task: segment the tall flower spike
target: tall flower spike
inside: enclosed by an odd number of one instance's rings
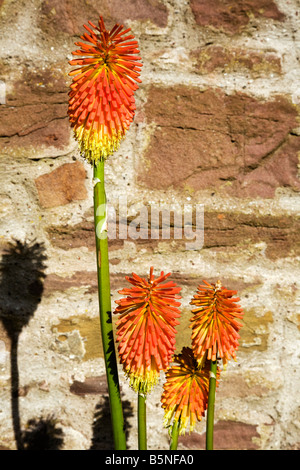
[[[190,304],[197,307],[191,311],[194,315],[191,320],[192,336],[192,346],[196,359],[200,361],[206,356],[208,360],[216,361],[217,357],[222,358],[224,367],[231,358],[236,359],[235,351],[237,350],[239,345],[238,340],[241,336],[237,333],[243,324],[237,320],[242,318],[243,314],[242,308],[235,303],[241,299],[232,297],[238,293],[235,291],[229,290],[222,286],[220,280],[215,284],[210,284],[206,281],[203,281],[205,285],[200,285]]]
[[[179,355],[174,355],[174,360],[175,364],[166,372],[166,381],[161,399],[162,405],[165,411],[164,420],[165,427],[169,427],[172,423],[179,422],[179,434],[184,434],[190,421],[190,433],[194,428],[197,420],[200,421],[204,415],[207,408],[208,402],[209,381],[210,367],[209,361],[206,361],[202,368],[195,358],[191,348],[184,347]],[[216,377],[219,378],[219,369]]]
[[[141,67],[138,45],[133,35],[129,34],[130,28],[122,31],[123,25],[116,24],[111,31],[107,31],[101,16],[97,27],[89,20],[89,26],[83,25],[87,31],[81,37],[86,43],[80,42],[74,43],[81,48],[71,54],[82,57],[69,61],[70,65],[80,66],[69,73],[73,78],[69,95],[69,104],[68,113],[71,124],[74,129],[75,138],[79,143],[82,154],[91,163],[104,159],[118,149],[120,141],[125,135],[133,119],[135,111],[135,105],[134,92],[138,87],[135,82],[142,82],[139,78]]]
[[[141,278],[133,272],[132,277],[125,277],[134,286],[119,291],[120,294],[128,296],[115,302],[119,304],[114,313],[121,314],[117,321],[117,338],[120,361],[130,380],[130,384],[134,390],[142,394],[148,393],[157,382],[161,370],[166,370],[172,358],[175,348],[175,337],[176,331],[175,326],[179,324],[180,312],[178,308],[181,304],[177,300],[181,298],[179,294],[181,288],[171,281],[163,282],[171,275],[162,273],[156,280],[153,273],[153,267],[151,267],[148,279]]]

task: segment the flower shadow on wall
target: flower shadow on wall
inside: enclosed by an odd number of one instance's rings
[[[57,420],[51,415],[45,418],[42,417],[38,419],[30,419],[27,424],[26,429],[22,434],[22,442],[25,450],[61,450],[63,445],[63,432],[61,428],[57,424]]]
[[[20,335],[24,327],[26,327],[33,316],[41,299],[43,291],[43,280],[45,276],[44,272],[46,267],[45,262],[47,258],[43,244],[36,242],[23,242],[15,240],[8,249],[4,252],[0,266],[0,319],[10,341],[11,345],[10,363],[11,371],[11,404],[13,427],[17,448],[19,450],[24,450],[24,443],[21,430],[19,408],[19,380],[18,357],[18,344]]]

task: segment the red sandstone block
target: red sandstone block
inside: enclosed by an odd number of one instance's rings
[[[251,17],[258,18],[267,18],[279,21],[283,21],[285,16],[278,8],[276,4],[273,0],[190,0],[190,5],[195,18],[196,23],[201,26],[212,27],[218,30],[221,30],[229,34],[234,34],[239,32],[247,26]]]
[[[85,185],[86,172],[82,163],[77,162],[75,163],[68,163],[61,166],[50,173],[42,175],[35,180],[36,187],[38,191],[39,200],[42,207],[49,208],[67,204],[73,201],[84,200],[87,196],[87,191]]]
[[[258,50],[230,47],[230,48],[219,45],[209,45],[193,51],[191,55],[195,62],[195,70],[200,74],[209,74],[214,72],[241,73],[245,71],[249,73],[254,77],[267,76],[271,74],[281,74],[281,58],[274,52],[267,52],[263,50]]]
[[[229,253],[234,249],[244,251],[248,249],[253,245],[262,242],[266,244],[264,256],[271,260],[299,255],[299,220],[291,216],[257,216],[253,214],[234,213],[226,214],[204,211],[204,240],[203,249],[209,249],[215,251]],[[93,222],[83,222],[74,226],[50,226],[47,231],[50,240],[53,245],[62,249],[67,250],[75,248],[86,247],[91,251],[95,250],[95,239]],[[135,242],[137,251],[146,250],[151,253],[157,249],[158,244],[162,238],[162,226],[159,225],[159,239],[151,239],[150,231],[147,239],[142,238],[137,240],[128,239]],[[172,243],[169,248],[171,252],[185,250],[187,240],[181,239],[174,239],[173,231],[170,229],[170,239]],[[109,250],[113,252],[123,247],[124,239],[119,239],[117,234],[117,238],[109,240]]]
[[[65,77],[61,71],[49,69],[48,71],[38,69],[30,71],[23,66],[21,78],[11,85],[6,97],[6,103],[0,106],[0,145],[3,152],[8,153],[18,148],[32,148],[37,151],[42,147],[53,147],[62,149],[69,144],[71,132],[67,115],[67,87]]]
[[[151,189],[180,188],[190,187],[193,191],[209,189],[240,197],[255,197],[272,198],[278,187],[289,187],[296,191],[300,190],[300,183],[297,176],[298,154],[300,147],[300,138],[292,132],[298,125],[297,121],[298,117],[297,109],[286,96],[278,96],[269,100],[260,100],[243,93],[236,93],[229,95],[218,89],[209,88],[203,91],[196,87],[178,86],[166,88],[155,86],[150,88],[145,111],[147,124],[154,123],[156,127],[145,155],[146,164],[140,167],[139,181]]]
[[[107,28],[112,28],[116,22],[125,24],[127,20],[150,21],[158,26],[163,27],[167,25],[168,12],[166,7],[161,0],[137,0],[133,2],[130,0],[92,0],[85,2],[70,0],[43,0],[41,10],[41,28],[46,32],[56,36],[65,33],[69,35],[80,35],[83,31],[83,24],[87,24],[90,19],[94,24],[98,22],[99,15],[103,16]]]
[[[255,425],[240,422],[223,420],[216,423],[214,427],[214,450],[254,450],[259,449],[259,446],[253,442],[253,438],[260,438]],[[194,432],[189,435],[187,434],[184,436],[180,437],[178,443],[180,448],[190,449],[199,450],[205,449],[205,434],[198,434]]]

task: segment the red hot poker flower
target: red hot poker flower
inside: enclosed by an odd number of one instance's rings
[[[200,285],[190,304],[197,307],[191,311],[194,315],[191,320],[192,336],[192,345],[194,353],[198,360],[201,361],[207,352],[207,359],[215,361],[218,357],[222,358],[225,367],[230,358],[236,359],[235,353],[239,345],[238,340],[240,337],[238,333],[243,324],[237,320],[242,318],[243,314],[242,308],[235,303],[241,299],[232,297],[238,293],[235,291],[229,290],[222,286],[220,280],[214,285],[207,282],[203,281],[205,285]]]
[[[197,420],[200,421],[204,415],[208,405],[209,382],[210,372],[210,362],[206,361],[202,367],[197,361],[191,348],[184,347],[179,355],[174,355],[174,360],[175,364],[166,371],[166,381],[164,385],[164,390],[161,398],[162,406],[165,409],[164,422],[165,427],[169,427],[173,422],[179,422],[179,434],[184,434],[190,420],[190,433],[194,428]],[[217,379],[219,379],[219,369],[217,372]]]
[[[120,290],[119,293],[127,296],[115,302],[119,304],[114,313],[120,314],[117,324],[117,336],[119,356],[125,372],[129,377],[132,388],[136,391],[146,395],[157,382],[161,370],[166,370],[172,358],[175,348],[175,337],[176,331],[175,326],[179,324],[177,318],[181,317],[178,308],[181,304],[177,300],[181,298],[179,294],[181,288],[171,281],[163,282],[171,275],[162,273],[156,280],[153,273],[153,267],[151,267],[148,279],[141,278],[133,273],[131,278],[125,277],[134,287]]]
[[[70,61],[70,65],[80,66],[68,74],[73,76],[70,93],[68,114],[71,124],[74,129],[74,134],[79,143],[82,154],[92,163],[105,158],[117,150],[120,141],[125,135],[133,119],[135,111],[135,105],[134,92],[138,87],[135,82],[142,82],[139,78],[141,68],[138,45],[133,35],[129,34],[130,28],[122,31],[123,25],[116,24],[111,31],[106,30],[102,16],[96,26],[89,21],[89,26],[83,25],[87,32],[80,37],[87,43],[79,42],[74,44],[81,48],[71,54],[82,57]]]

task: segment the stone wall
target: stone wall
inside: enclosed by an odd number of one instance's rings
[[[186,240],[171,233],[171,239],[137,237],[124,238],[110,237],[110,259],[112,303],[119,298],[118,290],[126,285],[125,276],[133,272],[145,276],[153,265],[156,273],[172,271],[172,277],[182,288],[182,322],[178,328],[177,350],[190,343],[190,300],[201,280],[215,281],[219,278],[228,289],[237,289],[245,313],[237,362],[230,361],[217,392],[215,446],[219,449],[297,449],[299,444],[299,310],[297,306],[299,267],[299,200],[298,157],[300,149],[299,105],[300,7],[298,0],[46,0],[0,0],[1,39],[0,72],[1,87],[0,122],[1,173],[0,212],[1,283],[0,368],[0,445],[2,449],[28,448],[97,449],[112,448],[103,356],[99,336],[91,168],[80,156],[68,122],[67,109],[71,52],[88,19],[96,23],[100,13],[109,28],[117,21],[131,28],[138,39],[143,63],[142,83],[136,94],[137,110],[135,119],[121,147],[106,164],[106,188],[110,204],[118,209],[126,203],[130,227],[146,207],[171,207],[174,221],[185,205],[193,212],[197,204],[204,208],[204,242],[199,249],[187,249]],[[169,449],[168,433],[162,426],[163,413],[159,403],[162,382],[148,398],[149,449]],[[120,370],[129,448],[136,449],[136,398]],[[179,449],[205,448],[205,420],[197,424],[195,432],[179,439]]]

